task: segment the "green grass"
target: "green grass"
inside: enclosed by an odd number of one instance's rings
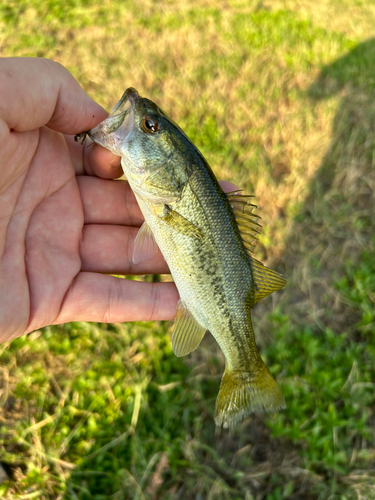
[[[271,416],[253,415],[231,431],[214,428],[213,412],[225,359],[212,338],[208,334],[197,351],[184,359],[175,358],[170,346],[171,323],[88,324],[75,323],[47,328],[0,346],[0,460],[12,466],[13,479],[0,485],[1,499],[116,499],[347,500],[375,498],[375,223],[373,215],[375,184],[374,154],[375,148],[375,40],[370,38],[375,14],[372,0],[322,2],[287,0],[265,2],[234,0],[221,4],[208,0],[177,2],[84,1],[36,0],[0,4],[0,55],[48,56],[67,66],[88,93],[109,110],[130,84],[168,111],[200,148],[219,177],[229,179],[255,194],[264,227],[255,254],[290,279],[286,290],[260,302],[254,309],[254,327],[262,355],[283,389],[288,409]]]

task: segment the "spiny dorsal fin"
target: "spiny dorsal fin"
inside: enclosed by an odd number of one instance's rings
[[[257,235],[260,234],[261,225],[256,220],[261,218],[252,212],[256,205],[250,203],[250,198],[253,198],[253,195],[244,195],[237,191],[227,193],[227,196],[230,203],[238,225],[245,246],[250,253],[254,244],[254,240],[257,240]]]
[[[195,350],[200,343],[206,331],[206,329],[200,326],[180,300],[178,303],[175,323],[172,338],[172,347],[175,355],[179,357],[184,356]]]
[[[266,267],[259,261],[250,256],[251,258],[254,282],[255,285],[254,290],[254,304],[264,297],[275,291],[282,289],[286,286],[287,282],[280,274],[271,269]]]
[[[256,205],[250,203],[250,199],[253,195],[242,195],[239,190],[227,193],[228,198],[233,210],[245,247],[248,251],[252,264],[253,275],[255,288],[254,293],[254,304],[264,297],[275,291],[279,290],[285,287],[287,282],[280,274],[264,266],[261,262],[254,259],[250,253],[254,244],[254,240],[257,240],[257,236],[260,232],[261,225],[255,220],[261,218],[252,212]]]

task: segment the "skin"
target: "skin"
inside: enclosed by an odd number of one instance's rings
[[[169,272],[160,252],[152,258],[136,265],[132,264],[133,241],[144,219],[127,182],[114,180],[121,176],[120,158],[100,146],[76,143],[73,139],[74,135],[94,127],[107,116],[106,111],[88,97],[67,70],[53,61],[33,58],[2,58],[0,64],[0,200],[0,343],[49,325],[75,321],[115,322],[150,320],[171,320],[175,317],[178,294],[173,283],[148,283],[125,280],[104,274],[140,274]],[[229,191],[236,188],[230,183],[225,183],[224,188]]]
[[[79,320],[106,322],[120,322],[134,320],[165,320],[174,318],[178,296],[174,283],[153,284],[119,279],[102,273],[127,274],[165,273],[169,270],[160,254],[138,265],[132,265],[131,258],[134,238],[143,219],[127,183],[112,180],[121,176],[120,159],[99,146],[83,147],[72,139],[75,134],[90,129],[106,117],[107,113],[86,95],[66,69],[51,60],[10,58],[0,60],[0,145],[1,149],[0,172],[0,341],[9,340],[47,325]]]

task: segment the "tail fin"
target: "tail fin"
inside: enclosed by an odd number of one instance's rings
[[[235,371],[225,369],[216,403],[215,416],[215,421],[216,425],[225,427],[231,427],[238,423],[251,413],[256,411],[265,412],[273,412],[285,408],[286,406],[284,398],[279,388],[266,365],[260,358],[260,363],[255,372]]]

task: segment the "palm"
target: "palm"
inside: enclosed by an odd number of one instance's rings
[[[14,172],[7,172],[12,181],[3,193],[1,211],[5,213],[5,203],[11,209],[1,224],[7,228],[5,240],[5,250],[1,263],[1,269],[7,294],[2,304],[2,319],[11,334],[28,331],[52,323],[58,315],[64,296],[81,266],[79,251],[79,245],[83,224],[83,210],[73,164],[62,135],[44,127],[38,131],[34,131],[13,135],[16,151],[27,151]]]
[[[158,294],[149,290],[149,284],[138,290],[140,283],[127,283],[99,273],[126,273],[167,272],[166,265],[160,255],[135,267],[131,261],[132,244],[142,218],[134,199],[126,183],[86,176],[76,176],[76,170],[82,170],[82,165],[73,160],[83,156],[81,146],[59,133],[44,127],[39,130],[10,136],[17,143],[13,149],[19,153],[26,150],[21,162],[3,178],[2,195],[0,199],[0,211],[8,214],[1,221],[5,237],[5,251],[1,260],[2,289],[8,290],[1,304],[2,334],[3,338],[16,336],[46,325],[77,319],[104,321],[150,318],[155,308],[146,307],[143,299],[126,313],[121,305],[121,294],[125,285],[135,301],[140,293],[144,298],[151,293],[156,299]],[[94,296],[91,304],[87,297],[90,293]],[[7,158],[8,164],[15,165],[11,158]]]
[[[22,284],[29,292],[25,299],[29,301],[30,314],[28,330],[32,330],[48,324],[54,323],[59,314],[64,298],[74,279],[78,274],[81,268],[80,242],[84,220],[82,203],[73,163],[63,137],[58,133],[43,127],[41,131],[38,145],[34,158],[25,167],[25,180],[18,199],[29,198],[29,219],[26,233],[24,237],[25,261],[26,266]],[[27,193],[23,196],[24,192],[29,182],[36,186],[32,193],[32,199]],[[20,232],[18,239],[21,247],[24,233]]]

